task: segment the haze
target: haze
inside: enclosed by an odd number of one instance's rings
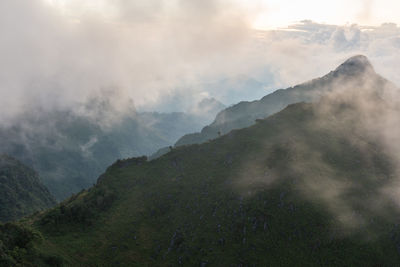
[[[213,97],[228,105],[244,100],[255,100],[275,90],[323,75],[352,54],[366,54],[379,72],[399,85],[400,79],[397,69],[399,60],[400,32],[394,12],[399,4],[395,1],[301,1],[227,1],[221,0],[193,1],[117,1],[35,0],[27,2],[20,0],[3,0],[0,4],[1,55],[0,70],[0,101],[3,122],[33,106],[40,106],[45,109],[61,108],[68,109],[105,90],[117,91],[124,103],[132,103],[126,99],[131,99],[138,110],[186,111],[205,97]],[[256,88],[245,85],[249,82],[260,84]],[[237,80],[242,81],[242,85],[238,86]]]

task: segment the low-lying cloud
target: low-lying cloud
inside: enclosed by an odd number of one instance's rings
[[[249,30],[245,15],[239,13],[233,8],[221,7],[223,1],[203,1],[199,4],[195,1],[177,1],[173,7],[167,6],[167,1],[136,1],[135,4],[128,1],[103,1],[104,5],[112,11],[113,16],[107,17],[92,12],[80,14],[74,17],[39,0],[23,1],[6,0],[0,3],[1,58],[0,69],[1,107],[11,115],[32,102],[48,107],[69,105],[84,101],[89,96],[106,87],[115,87],[124,92],[126,97],[132,98],[137,106],[156,103],[163,94],[171,94],[176,87],[181,87],[211,73],[217,75],[229,71],[235,60],[231,55],[240,54],[241,45],[248,40]]]
[[[257,31],[251,28],[251,19],[255,11],[243,8],[234,1],[217,0],[197,1],[114,1],[104,0],[93,3],[89,1],[62,1],[56,6],[42,0],[23,1],[19,0],[5,0],[0,2],[0,58],[0,104],[3,121],[33,106],[41,106],[45,109],[70,108],[94,97],[105,88],[118,88],[118,93],[124,100],[121,105],[131,99],[139,110],[164,110],[170,100],[179,96],[184,104],[175,106],[176,111],[187,109],[205,97],[215,97],[228,105],[237,102],[239,98],[247,96],[247,100],[255,99],[276,89],[296,84],[325,74],[352,54],[366,54],[380,73],[399,84],[400,77],[397,71],[399,56],[397,52],[400,46],[400,28],[393,24],[386,24],[379,27],[366,27],[358,25],[335,26],[305,21],[276,31]],[[253,90],[250,82],[238,88],[220,85],[239,78],[257,81],[261,85]]]

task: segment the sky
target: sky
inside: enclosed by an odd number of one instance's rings
[[[254,100],[280,88],[285,88],[324,75],[354,54],[364,54],[369,58],[379,73],[399,85],[400,81],[399,66],[400,31],[397,25],[399,18],[394,14],[400,4],[395,1],[341,1],[322,1],[306,0],[302,1],[232,0],[69,0],[1,0],[0,5],[0,106],[1,111],[0,122],[9,120],[17,114],[38,107],[45,109],[72,109],[99,94],[109,95],[110,90],[122,101],[115,101],[120,109],[133,103],[138,110],[175,111],[187,111],[205,97],[214,97],[228,106],[243,100]]]
[[[251,23],[254,28],[261,29],[274,29],[287,26],[294,23],[307,19],[321,23],[341,25],[354,23],[375,26],[379,25],[386,22],[400,23],[400,19],[397,11],[400,10],[400,2],[393,0],[354,0],[350,1],[346,0],[305,0],[301,1],[291,0],[233,0],[225,1],[227,5],[237,5],[246,12],[251,12],[254,14],[251,19]],[[94,12],[107,18],[113,17],[118,13],[115,8],[108,1],[100,0],[86,0],[77,2],[76,0],[42,0],[58,8],[70,16],[79,16],[84,13],[89,12]],[[172,10],[177,1],[172,0],[167,4]]]
[[[254,24],[257,28],[267,29],[286,26],[305,19],[323,23],[340,25],[357,23],[360,24],[377,26],[386,22],[390,22],[399,23],[400,21],[397,11],[400,10],[400,2],[395,0],[333,0],[304,0],[300,1],[286,0],[261,0],[264,12],[260,13]]]

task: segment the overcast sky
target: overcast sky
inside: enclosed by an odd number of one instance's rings
[[[123,100],[118,106],[133,102],[138,109],[167,111],[188,109],[204,97],[214,97],[229,105],[241,100],[250,100],[258,98],[273,90],[300,83],[327,73],[350,56],[361,53],[368,56],[379,73],[400,85],[399,65],[400,31],[396,24],[380,24],[391,22],[397,23],[398,1],[375,1],[325,1],[307,0],[303,1],[273,0],[248,1],[240,0],[45,0],[0,0],[0,7],[0,121],[32,106],[41,106],[48,109],[57,108],[69,108],[105,90],[111,90]],[[265,29],[261,32],[254,29]]]
[[[305,0],[299,1],[293,0],[260,0],[264,9],[255,20],[254,24],[259,28],[283,27],[298,21],[306,19],[312,20],[320,23],[337,24],[342,25],[347,23],[354,24],[352,23],[371,25],[376,26],[389,21],[395,23],[399,23],[400,19],[398,15],[398,10],[400,10],[400,2],[395,0]],[[242,2],[253,2],[244,0]]]
[[[400,10],[400,2],[395,0],[304,0],[300,1],[294,0],[231,0],[225,1],[226,5],[234,5],[239,6],[246,12],[250,11],[256,13],[251,19],[251,22],[254,27],[261,29],[269,29],[279,27],[283,27],[305,19],[312,20],[321,23],[334,24],[338,24],[342,25],[347,23],[354,24],[352,23],[371,25],[377,26],[386,22],[400,23],[400,18],[397,11]],[[95,12],[109,18],[115,16],[118,12],[111,1],[103,0],[42,0],[56,7],[71,16],[78,16],[88,12]],[[171,0],[166,5],[171,9],[180,1]],[[151,6],[154,4],[142,3],[138,0],[135,5],[147,6]]]

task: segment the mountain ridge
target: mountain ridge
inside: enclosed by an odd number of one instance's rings
[[[67,265],[114,265],[137,266],[149,265],[166,266],[269,266],[394,266],[399,262],[400,230],[398,223],[400,212],[397,205],[398,179],[398,158],[400,129],[392,125],[398,125],[400,109],[390,103],[391,99],[379,98],[384,83],[360,83],[356,81],[328,93],[312,103],[301,102],[288,105],[282,110],[246,128],[234,130],[208,142],[172,148],[167,154],[148,162],[146,157],[118,160],[106,170],[94,187],[83,191],[50,210],[31,217],[27,223],[44,235],[44,242],[34,244],[39,252],[64,260]]]
[[[365,82],[366,78],[377,87],[394,87],[394,85],[376,73],[373,68],[367,57],[362,55],[358,55],[350,58],[326,75],[320,78],[314,79],[299,85],[285,89],[279,89],[261,99],[250,102],[241,102],[226,109],[218,113],[215,119],[210,125],[206,126],[198,133],[188,134],[180,138],[174,145],[177,146],[199,143],[215,138],[222,134],[225,134],[234,129],[240,129],[254,124],[257,119],[262,119],[271,115],[283,109],[289,104],[305,101],[310,102],[317,100],[323,95],[331,91],[335,83],[339,83],[343,86],[355,86],[362,87]]]
[[[361,73],[365,73],[367,72],[376,74],[374,69],[371,63],[367,57],[363,55],[356,55],[352,57],[351,57],[344,62],[335,69],[334,72],[344,75],[352,76]]]
[[[60,208],[46,214],[36,222],[46,238],[44,248],[52,247],[52,252],[67,259],[73,265],[79,262],[88,265],[108,264],[137,265],[250,265],[278,265],[336,266],[370,264],[389,266],[400,259],[397,251],[399,228],[395,226],[399,212],[384,205],[376,211],[370,201],[382,201],[379,191],[392,180],[393,168],[378,144],[371,139],[365,147],[358,135],[363,129],[352,125],[351,121],[358,118],[352,107],[336,109],[325,114],[335,115],[336,119],[328,122],[319,120],[319,105],[299,103],[290,105],[282,111],[248,128],[237,130],[204,144],[180,147],[157,159],[149,162],[133,159],[117,162],[110,166],[94,188],[63,204]],[[85,209],[86,202],[89,209],[98,211],[81,221],[79,213],[74,216],[73,210]],[[365,232],[378,235],[380,239],[364,240]],[[97,199],[104,199],[101,205],[96,204]],[[338,211],[330,205],[343,207]],[[340,191],[344,183],[347,191]],[[79,233],[78,239],[72,236]],[[389,238],[391,232],[395,239]]]

